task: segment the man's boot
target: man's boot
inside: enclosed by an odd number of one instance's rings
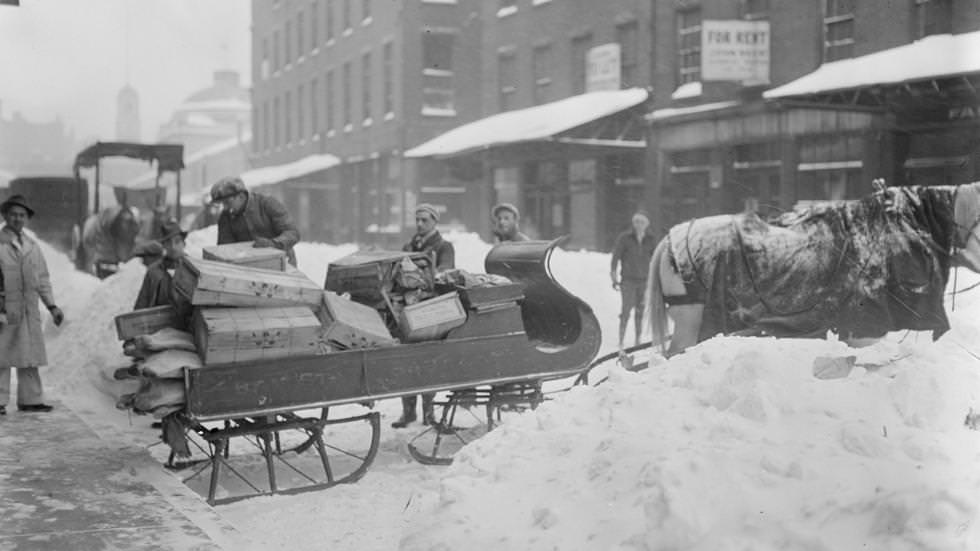
[[[434,403],[435,394],[423,394],[422,397],[423,424],[427,426],[437,424],[434,413]]]
[[[411,396],[402,397],[403,411],[402,416],[390,425],[394,428],[404,428],[409,424],[417,420],[416,410],[417,398],[415,395]]]

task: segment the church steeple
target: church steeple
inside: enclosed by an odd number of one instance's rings
[[[119,92],[117,96],[116,131],[116,139],[123,141],[140,141],[141,137],[138,92],[127,83]]]

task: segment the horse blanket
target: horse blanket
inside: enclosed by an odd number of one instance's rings
[[[84,223],[82,231],[82,244],[88,252],[88,258],[95,262],[119,263],[128,260],[128,258],[118,258],[117,237],[113,235],[112,225],[124,207],[114,205],[103,209],[98,213],[87,218]]]
[[[720,333],[788,337],[824,337],[828,330],[850,337],[877,337],[898,329],[932,330],[935,339],[950,328],[942,302],[950,267],[949,255],[955,236],[954,207],[956,188],[952,186],[887,188],[862,200],[820,204],[785,214],[768,223],[751,213],[700,218],[673,227],[668,234],[670,261],[684,280],[689,300],[705,303],[699,342]]]

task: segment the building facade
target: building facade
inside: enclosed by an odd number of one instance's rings
[[[310,221],[300,230],[306,239],[334,242],[357,242],[393,245],[402,241],[417,201],[434,202],[444,210],[443,223],[463,225],[467,212],[458,186],[444,185],[442,174],[429,160],[403,160],[403,151],[480,114],[479,19],[473,15],[477,0],[426,0],[394,3],[365,0],[313,0],[305,1],[253,0],[253,155],[258,167],[282,165],[316,154],[331,154],[343,160],[339,166],[293,179],[275,189],[299,220]]]
[[[0,170],[12,177],[16,176],[59,175],[67,174],[71,168],[76,142],[74,135],[66,127],[60,118],[45,122],[36,122],[28,120],[18,111],[8,117],[4,112],[0,103]]]
[[[185,148],[185,155],[189,155],[229,139],[242,136],[250,131],[252,111],[248,89],[241,84],[239,72],[231,70],[216,70],[210,85],[189,95],[174,111],[169,120],[161,126],[156,141],[163,143],[182,143]]]
[[[847,0],[780,2],[773,0],[679,0],[654,3],[652,60],[657,92],[649,121],[648,204],[654,214],[654,228],[661,231],[688,218],[753,208],[764,214],[780,213],[804,201],[853,198],[870,193],[872,179],[884,178],[888,184],[958,184],[980,179],[980,136],[976,117],[978,70],[917,78],[915,55],[901,60],[901,52],[927,52],[946,33],[963,39],[980,29],[980,9],[974,0],[893,0],[878,2]],[[719,78],[718,51],[702,33],[746,28],[763,28],[768,45],[760,78]],[[887,76],[875,63],[890,51]]]

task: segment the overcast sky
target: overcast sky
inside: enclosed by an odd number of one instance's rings
[[[211,84],[214,69],[227,68],[238,70],[246,87],[250,82],[250,0],[20,0],[20,7],[0,6],[0,105],[5,119],[18,110],[31,121],[49,121],[60,115],[79,139],[91,138],[110,139],[114,137],[116,96],[127,80],[139,93],[143,140],[155,140],[160,125],[168,119],[174,108],[192,93]]]

